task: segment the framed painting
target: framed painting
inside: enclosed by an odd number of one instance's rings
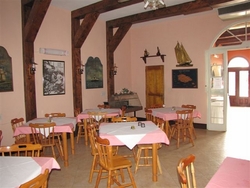
[[[85,76],[86,84],[86,89],[103,88],[103,65],[101,63],[100,59],[97,57],[94,58],[90,56],[88,59],[86,64],[85,65],[85,70],[86,72]]]
[[[12,62],[11,58],[8,54],[7,50],[4,47],[0,46],[0,92],[4,92],[13,91],[13,84],[12,67]]]
[[[198,88],[198,70],[196,69],[175,69],[177,70],[172,70],[172,88]]]
[[[65,62],[63,61],[47,60],[43,60],[43,94],[44,96],[53,95],[61,95],[65,94]]]

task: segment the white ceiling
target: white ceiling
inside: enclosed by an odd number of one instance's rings
[[[144,0],[141,1],[143,2],[129,6],[104,13],[99,16],[99,18],[106,21],[131,15],[148,11],[153,11],[150,9],[144,9]],[[71,11],[81,8],[88,5],[101,1],[102,0],[52,0],[51,5],[59,8],[64,9]],[[166,5],[167,6],[171,6],[184,3],[186,2],[195,1],[193,0],[164,0]]]

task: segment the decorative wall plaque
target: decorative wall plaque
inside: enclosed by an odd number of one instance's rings
[[[12,62],[11,58],[8,54],[7,50],[4,47],[0,46],[0,92],[1,92],[13,91],[13,84],[12,67]]]

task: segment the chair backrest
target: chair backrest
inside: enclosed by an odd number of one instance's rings
[[[183,108],[189,108],[194,110],[195,108],[196,110],[196,106],[195,105],[187,104],[185,105],[180,106]]]
[[[124,117],[126,113],[127,107],[126,105],[122,105],[121,108],[122,113],[121,116]]]
[[[110,143],[108,139],[103,139],[98,136],[96,138],[96,145],[99,157],[99,164],[105,169],[110,168],[108,167],[112,166],[112,160],[109,159],[112,159],[113,155],[112,146],[109,145]]]
[[[94,124],[89,124],[87,127],[88,135],[90,143],[91,150],[91,154],[93,155],[97,155],[98,153],[97,149],[95,144],[97,135],[96,129],[96,125],[93,123]]]
[[[157,128],[158,126],[161,130],[165,131],[164,130],[165,121],[161,118],[158,118],[158,116],[155,121],[156,121],[156,122]]]
[[[150,121],[154,121],[152,120],[154,119],[152,114],[152,110],[147,108],[144,108],[146,119],[146,120]]]
[[[11,122],[13,133],[14,133],[17,127],[22,126],[23,126],[24,122],[24,118],[15,118],[11,120]],[[26,143],[26,136],[25,134],[21,134],[17,136],[15,136],[15,139],[16,143],[21,143],[19,142],[23,143]]]
[[[196,188],[196,184],[195,173],[194,164],[195,156],[192,154],[186,158],[182,158],[179,162],[177,168],[177,173],[180,185],[181,185],[181,188]]]
[[[53,122],[49,123],[30,123],[29,125],[31,128],[32,134],[35,144],[48,145],[53,145],[55,144],[54,139],[54,127],[57,125]]]
[[[192,124],[192,122],[193,110],[177,110],[176,112],[177,116],[176,125],[180,128],[187,128],[191,126]]]
[[[1,142],[3,138],[2,130],[0,130],[0,145],[1,147]]]
[[[107,120],[106,114],[108,113],[104,112],[88,112],[89,118],[89,120],[91,123],[96,122],[99,124],[99,122],[106,122]]]
[[[0,152],[2,155],[3,156],[25,156],[38,157],[40,156],[40,152],[42,149],[42,145],[38,144],[13,144],[15,145],[7,146],[1,146],[0,148]]]
[[[110,106],[108,105],[103,105],[105,104],[102,105],[100,104],[96,106],[100,109],[105,108],[103,109],[110,108]]]
[[[47,113],[46,112],[45,117],[49,117],[51,115],[53,117],[66,117],[66,114],[64,113]]]
[[[76,108],[74,111],[74,116],[77,117],[80,113],[80,108]]]
[[[39,175],[31,180],[25,183],[21,184],[19,188],[47,188],[47,184],[49,173],[49,169],[45,169],[44,173]]]
[[[119,123],[120,122],[133,122],[137,121],[137,118],[135,117],[131,117],[125,116],[123,117],[113,116],[111,120],[113,122]]]

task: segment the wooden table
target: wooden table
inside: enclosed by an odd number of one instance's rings
[[[121,145],[125,145],[129,148],[131,149],[138,144],[151,144],[153,145],[152,156],[152,179],[155,183],[157,180],[157,157],[158,153],[157,146],[158,143],[164,143],[168,145],[169,145],[169,141],[165,133],[152,122],[150,121],[143,121],[141,122],[146,124],[144,128],[138,126],[138,122],[133,122],[111,123],[101,123],[99,130],[100,137],[102,138],[106,138],[110,141],[110,145],[118,146]],[[131,126],[134,126],[135,129],[131,129]]]
[[[45,171],[45,169],[49,169],[50,172],[53,169],[60,169],[59,165],[55,159],[51,157],[10,157],[6,156],[8,157],[0,157],[0,187],[2,188],[13,187],[18,187],[22,184],[34,178]]]
[[[104,109],[86,109],[77,116],[77,122],[81,122],[82,119],[84,123],[84,129],[86,132],[87,128],[87,119],[89,118],[89,114],[87,113],[92,112],[99,112],[106,113],[106,116],[109,117],[121,115],[122,113],[121,109],[117,108],[108,108]],[[88,136],[86,133],[84,136],[85,141],[85,145],[88,145]]]
[[[176,111],[179,110],[184,110],[187,108],[175,107],[167,107],[163,108],[154,108],[149,110],[152,110],[152,114],[154,117],[158,117],[164,120],[165,122],[165,131],[168,136],[169,134],[169,128],[170,130],[169,120],[176,120],[177,118],[177,116]],[[194,110],[193,114],[193,118],[201,118],[201,115],[199,111],[195,110]]]
[[[248,160],[227,157],[220,166],[216,173],[213,176],[209,182],[206,186],[206,188],[249,188],[250,186],[250,161]]]
[[[54,132],[57,133],[62,133],[63,148],[64,156],[64,166],[68,167],[67,166],[69,165],[68,158],[67,136],[67,133],[70,133],[71,146],[71,150],[72,154],[75,154],[74,137],[74,131],[73,131],[76,124],[76,118],[74,117],[54,117],[53,116],[52,121],[56,123],[56,125],[54,128]],[[14,133],[14,137],[15,136],[22,134],[26,134],[27,136],[27,142],[31,141],[30,140],[30,134],[32,134],[31,128],[29,126],[30,123],[43,123],[48,122],[48,118],[36,118],[34,119],[29,121],[24,124],[24,126],[17,127]]]

